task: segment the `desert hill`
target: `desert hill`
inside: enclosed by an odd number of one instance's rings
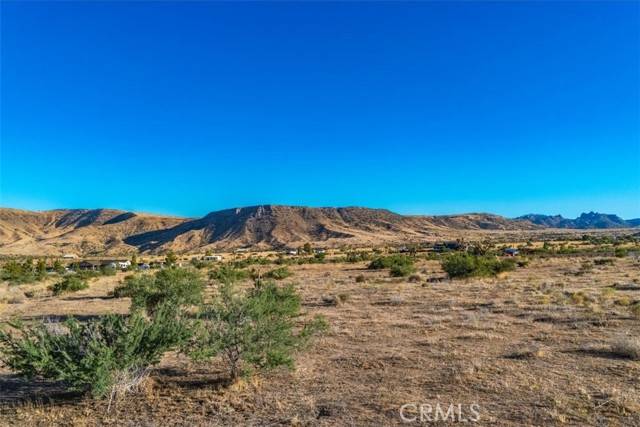
[[[87,254],[114,254],[135,252],[136,248],[123,243],[123,239],[129,236],[153,230],[169,228],[187,220],[183,218],[167,217],[135,213],[110,209],[63,209],[37,212],[4,208],[0,210],[0,253],[9,254],[35,254],[60,255],[64,253]]]
[[[144,214],[110,209],[68,209],[33,212],[0,207],[0,254],[33,254],[60,255],[66,253],[89,255],[111,255],[138,252],[162,252],[170,249],[180,252],[199,251],[205,248],[226,249],[249,247],[264,249],[294,247],[310,242],[329,247],[343,245],[367,245],[432,240],[462,236],[470,232],[488,230],[535,230],[547,227],[566,228],[566,223],[556,217],[549,217],[545,220],[533,215],[514,220],[496,215],[481,213],[439,216],[404,216],[387,210],[356,207],[332,208],[315,208],[295,206],[263,205],[215,211],[201,218],[193,219]],[[580,228],[609,226],[611,222],[598,221],[592,218],[593,214],[584,214],[587,218],[578,224]],[[624,221],[620,226],[632,226]]]
[[[372,244],[434,237],[438,231],[450,230],[511,229],[536,228],[530,224],[518,223],[495,215],[479,214],[434,217],[422,216],[403,216],[387,210],[355,207],[337,208],[317,208],[269,205],[224,210],[213,212],[200,219],[185,222],[166,230],[152,231],[131,236],[124,242],[143,251],[152,251],[160,249],[191,250],[212,244],[217,248],[229,248],[241,246],[253,246],[261,248],[280,248],[300,245],[306,242],[322,242],[326,245],[349,244]]]

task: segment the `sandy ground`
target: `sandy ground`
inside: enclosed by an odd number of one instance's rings
[[[480,419],[475,425],[511,426],[588,425],[640,426],[640,363],[611,352],[611,344],[619,339],[640,338],[640,320],[631,313],[627,304],[640,300],[640,290],[614,290],[612,284],[640,284],[640,265],[633,259],[616,259],[614,265],[595,266],[586,258],[554,258],[537,260],[501,278],[460,281],[436,280],[444,276],[437,261],[422,261],[418,264],[419,282],[390,278],[387,271],[367,271],[364,264],[298,265],[292,278],[304,299],[305,318],[319,313],[326,317],[331,329],[298,357],[295,371],[279,370],[228,386],[221,362],[197,365],[176,354],[167,355],[144,391],[119,402],[107,412],[105,403],[63,393],[58,385],[41,382],[23,382],[5,370],[0,372],[0,425],[359,425],[427,425],[428,420],[403,423],[399,409],[405,404],[405,416],[412,420],[422,404],[446,409],[455,404],[457,421],[473,416],[469,405],[476,405]],[[84,317],[111,312],[127,312],[129,300],[107,297],[122,275],[97,279],[87,290],[59,298],[49,296],[45,285],[23,285],[17,289],[33,293],[30,298],[15,298],[2,306],[0,321],[18,317],[28,319],[76,315]],[[323,304],[323,296],[335,296],[345,301],[336,306]],[[362,284],[355,281],[358,274],[367,278]]]

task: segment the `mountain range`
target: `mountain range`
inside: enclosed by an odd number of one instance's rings
[[[513,219],[485,213],[433,216],[412,216],[400,215],[387,210],[356,207],[332,208],[319,208],[273,205],[262,205],[214,211],[201,218],[185,218],[137,213],[111,209],[63,209],[44,211],[27,211],[0,207],[0,254],[47,255],[60,255],[66,253],[90,255],[113,255],[137,252],[160,253],[169,249],[179,252],[201,251],[208,248],[219,250],[247,247],[259,249],[272,249],[296,247],[309,242],[329,247],[343,245],[371,245],[412,241],[430,241],[460,237],[485,230],[517,231],[522,230],[543,230],[547,228],[626,228],[640,226],[640,220],[625,221],[616,216],[594,213],[583,214],[574,220],[559,216],[529,215]]]
[[[583,229],[599,229],[622,228],[631,228],[640,226],[640,219],[625,220],[616,215],[588,212],[590,213],[583,213],[578,217],[574,219],[565,218],[560,215],[552,215],[554,216],[535,214],[530,214],[515,218],[518,220],[528,222],[548,228]]]

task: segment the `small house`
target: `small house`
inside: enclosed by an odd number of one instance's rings
[[[90,261],[84,260],[86,261],[82,261],[78,264],[78,268],[81,270],[87,270],[92,271],[99,270],[100,266],[100,262],[98,261]]]
[[[223,260],[223,257],[220,255],[206,255],[201,259],[204,261],[214,261],[218,262]]]

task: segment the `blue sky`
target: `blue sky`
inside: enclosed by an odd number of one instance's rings
[[[434,214],[486,211],[512,216],[533,212],[574,216],[587,209],[640,218],[640,2],[225,3],[201,2],[49,2],[2,2],[0,205],[20,208],[105,207],[193,216],[222,208],[268,203],[320,206],[364,206],[388,208],[405,214]]]

